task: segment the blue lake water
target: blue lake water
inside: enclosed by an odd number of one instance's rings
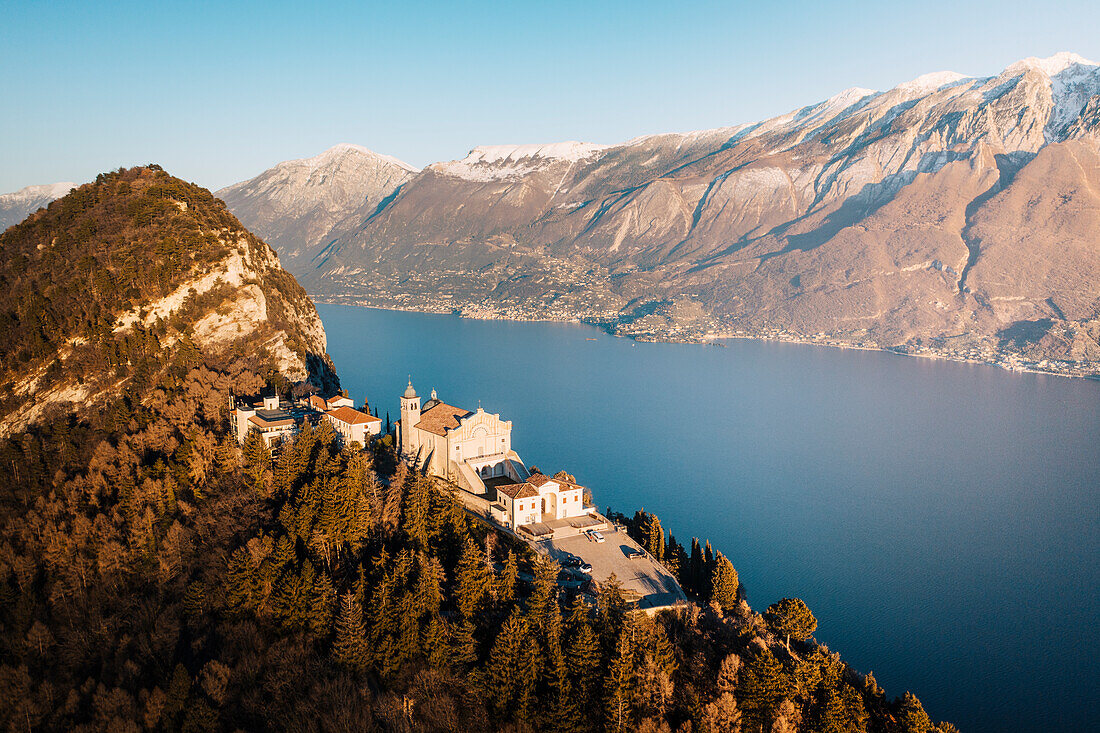
[[[581,325],[464,320],[454,317],[319,305],[332,355],[345,388],[395,418],[408,373],[421,395],[434,387],[445,401],[473,409],[479,404],[513,422],[513,445],[526,462],[548,472],[566,469],[592,489],[596,505],[626,512],[647,508],[686,545],[696,535],[731,557],[756,611],[786,596],[802,597],[820,620],[815,636],[861,672],[872,671],[891,697],[914,691],[935,720],[951,720],[964,731],[1066,731],[1091,729],[1100,710],[1098,663],[1100,656],[1100,383],[869,352],[734,340],[727,347],[634,343]]]

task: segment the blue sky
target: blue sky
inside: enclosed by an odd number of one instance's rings
[[[1067,50],[1100,60],[1100,3],[1092,2],[845,2],[521,2],[279,3],[24,2],[0,0],[0,192],[61,180],[83,181],[121,165],[157,162],[175,174],[213,189],[254,175],[279,160],[312,155],[338,142],[354,142],[419,165],[462,157],[473,145],[578,140],[611,143],[648,133],[700,129],[757,120],[817,101],[851,85],[883,89],[930,71],[947,70],[990,76],[1018,58]]]

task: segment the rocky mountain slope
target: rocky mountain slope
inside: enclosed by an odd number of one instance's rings
[[[60,183],[28,186],[16,192],[5,194],[0,194],[0,231],[20,222],[31,213],[55,200],[69,192],[76,185],[70,181]]]
[[[374,210],[387,201],[402,184],[410,179],[419,170],[392,157],[374,153],[360,146],[341,144],[311,158],[283,162],[253,178],[216,191],[216,195],[224,200],[243,223],[277,249],[287,262],[303,268],[308,267],[317,247],[332,227],[351,212],[359,209]]]
[[[1075,372],[1094,370],[1100,329],[1100,168],[1100,67],[1072,54],[1024,59],[992,77],[978,78],[947,72],[926,75],[883,92],[857,88],[762,123],[682,134],[649,136],[610,146],[579,143],[475,148],[464,160],[430,165],[383,203],[362,205],[332,229],[320,254],[292,266],[308,289],[321,297],[370,304],[510,317],[584,318],[639,337],[694,339],[717,334],[737,334],[875,346]]]
[[[328,388],[335,380],[321,323],[307,294],[281,266],[274,251],[246,230],[209,191],[172,177],[156,166],[105,173],[0,234],[0,435],[17,430],[49,412],[64,408],[86,409],[122,393],[143,394],[178,362],[190,363],[198,353],[227,373],[281,374],[292,380],[310,379]]]

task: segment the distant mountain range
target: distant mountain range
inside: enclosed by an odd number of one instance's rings
[[[1046,59],[1026,58],[995,76],[977,78],[949,72],[931,73],[883,92],[857,88],[764,122],[690,133],[653,135],[610,146],[587,143],[476,147],[464,159],[417,168],[355,146],[341,145],[311,159],[282,163],[254,178],[217,192],[244,224],[271,242],[310,292],[321,299],[491,317],[585,319],[637,337],[692,340],[725,333],[883,347],[1079,373],[1100,370],[1100,66],[1066,52]]]
[[[370,212],[384,205],[399,186],[412,178],[419,170],[391,157],[374,153],[360,146],[340,144],[312,158],[283,162],[247,181],[233,185],[215,192],[242,221],[248,220],[247,227],[276,248],[285,264],[292,269],[307,269],[316,245],[323,240],[334,226],[354,212],[365,209]]]
[[[0,194],[0,232],[9,227],[20,222],[30,214],[45,206],[64,195],[74,188],[76,184],[71,182],[29,186],[13,193]]]

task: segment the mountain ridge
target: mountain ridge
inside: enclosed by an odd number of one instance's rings
[[[360,207],[332,228],[308,264],[294,271],[320,299],[495,317],[582,319],[637,337],[692,340],[723,335],[772,336],[999,362],[1014,368],[1044,368],[1039,361],[1066,361],[1055,370],[1094,372],[1100,348],[1091,334],[1100,315],[1100,285],[1091,272],[1069,294],[1055,274],[1097,248],[1085,223],[1063,247],[1038,247],[1048,261],[1036,268],[1018,251],[1015,272],[999,274],[1021,284],[1019,292],[1004,292],[981,262],[1002,234],[983,211],[992,207],[1030,227],[1037,219],[1003,208],[1008,199],[1023,207],[1048,195],[1046,183],[1025,175],[1032,194],[997,198],[1050,145],[1068,148],[1047,158],[1083,162],[1086,176],[1063,191],[1078,203],[1053,215],[1095,218],[1091,190],[1100,188],[1088,161],[1094,158],[1100,67],[1071,53],[1045,59],[1027,58],[988,78],[935,71],[881,92],[852,88],[817,103],[754,124],[641,137],[615,145],[574,143],[476,147],[462,160],[430,165],[408,181],[382,207]],[[1003,333],[1049,319],[1056,336],[1022,347]],[[1097,302],[1067,318],[1059,300]],[[1031,230],[1016,246],[1051,235],[1049,227]],[[1074,178],[1071,166],[1050,173]]]

